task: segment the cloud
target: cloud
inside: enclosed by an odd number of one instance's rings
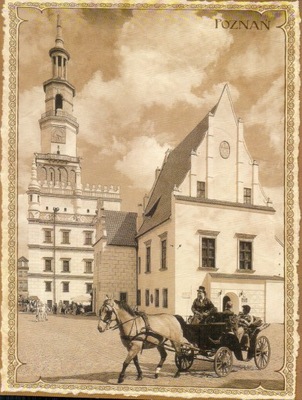
[[[276,211],[275,219],[276,223],[275,228],[275,233],[279,240],[283,241],[284,243],[284,187],[282,186],[277,186],[273,187],[263,187],[265,194],[269,197],[272,202],[272,205]]]
[[[141,188],[149,190],[152,186],[155,174],[155,168],[162,165],[165,153],[169,148],[168,144],[159,144],[154,137],[141,136],[136,138],[135,138],[128,144],[129,150],[123,158],[115,163],[115,168],[122,174],[131,179],[135,188]]]
[[[107,147],[113,144],[111,140],[113,135],[118,142],[126,134],[131,136],[131,132],[138,132],[142,117],[147,108],[156,105],[168,110],[180,103],[185,103],[191,107],[201,107],[202,99],[193,91],[206,80],[206,68],[210,65],[217,62],[218,58],[227,51],[233,40],[230,33],[220,30],[214,29],[213,21],[205,17],[199,17],[193,13],[172,12],[156,13],[156,17],[152,18],[154,11],[146,12],[136,11],[133,18],[123,25],[115,47],[115,56],[119,61],[118,74],[114,79],[105,80],[103,74],[100,70],[96,72],[77,95],[75,109],[81,128],[85,133],[85,140],[90,143],[96,144],[100,147]]]
[[[39,124],[39,120],[44,110],[44,95],[42,87],[34,87],[30,90],[26,90],[20,95],[19,108],[19,119],[18,142],[19,177],[18,178],[19,187],[26,190],[30,179],[31,161],[35,152],[41,152],[41,141]]]
[[[244,44],[230,60],[226,68],[231,79],[238,79],[238,77],[243,77],[246,79],[251,79],[255,78],[259,81],[259,78],[271,77],[272,75],[281,73],[284,68],[284,38],[283,33],[280,29],[279,31],[273,30],[273,34],[269,33],[265,36],[261,35],[261,38],[256,35],[255,37],[250,39],[252,42],[248,45]],[[261,40],[261,46],[259,46],[259,40]]]
[[[261,126],[261,130],[268,135],[271,147],[279,154],[283,152],[284,144],[283,146],[284,140],[284,79],[282,75],[279,78],[272,82],[270,88],[258,101],[251,109],[248,118],[245,122],[249,125]]]

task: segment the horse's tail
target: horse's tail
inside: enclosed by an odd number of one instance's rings
[[[188,327],[183,317],[179,315],[174,315],[175,319],[176,318],[180,325],[183,332],[183,335],[189,342],[191,338],[189,332]]]
[[[174,315],[174,316],[180,324],[182,329],[184,330],[186,326],[186,323],[183,317],[179,315]]]

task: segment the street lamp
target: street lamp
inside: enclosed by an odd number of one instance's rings
[[[56,233],[55,229],[56,223],[56,214],[59,210],[59,208],[57,207],[53,207],[53,307],[56,303]]]

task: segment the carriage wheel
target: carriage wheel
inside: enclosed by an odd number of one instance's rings
[[[232,369],[233,363],[233,358],[231,350],[227,347],[220,347],[217,351],[214,358],[214,369],[217,375],[221,377],[227,376],[230,373]]]
[[[265,369],[269,363],[270,359],[270,352],[271,354],[269,339],[265,336],[261,336],[256,339],[255,348],[254,360],[257,368],[260,369]]]
[[[189,370],[189,369],[192,365],[194,360],[194,350],[192,349],[185,349],[187,350],[182,349],[182,352],[179,354],[176,353],[175,356],[175,363],[179,371],[182,372]]]

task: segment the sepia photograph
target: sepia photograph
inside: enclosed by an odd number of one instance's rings
[[[1,356],[1,391],[6,394],[81,395],[142,397],[273,399],[295,399],[297,347],[299,213],[298,199],[299,89],[299,1],[235,2],[172,1],[153,3],[100,3],[26,2],[5,2],[2,11],[4,30],[3,59],[2,161]]]

